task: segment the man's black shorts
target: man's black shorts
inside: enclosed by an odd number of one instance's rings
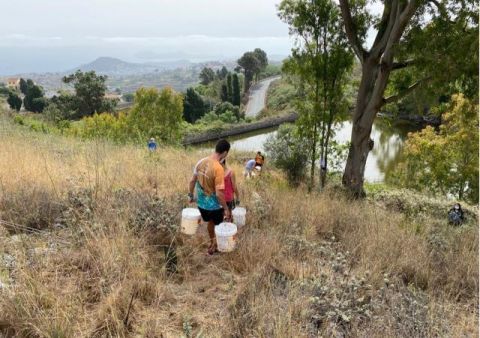
[[[202,218],[205,222],[209,222],[211,221],[216,225],[217,225],[223,222],[224,218],[224,211],[222,207],[222,209],[212,210],[207,210],[200,208],[198,208],[201,214]]]

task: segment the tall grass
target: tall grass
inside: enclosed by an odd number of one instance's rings
[[[161,147],[156,155],[132,146],[121,147],[98,141],[81,142],[77,140],[27,132],[1,122],[0,143],[0,282],[0,332],[11,335],[37,337],[179,337],[297,337],[342,335],[355,337],[446,336],[478,335],[478,227],[476,223],[460,228],[451,228],[443,219],[429,216],[416,219],[368,200],[353,202],[334,191],[308,195],[301,189],[291,190],[277,172],[267,171],[261,180],[244,181],[241,177],[242,154],[232,154],[230,162],[237,173],[248,213],[248,224],[239,236],[236,252],[210,257],[204,256],[209,240],[203,227],[195,237],[184,237],[176,231],[181,208],[186,206],[185,195],[193,166],[206,152]],[[175,269],[167,269],[169,248],[175,248]]]

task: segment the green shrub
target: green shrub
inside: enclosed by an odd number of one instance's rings
[[[45,123],[35,120],[32,119],[28,121],[29,126],[32,131],[38,132],[49,133],[49,131],[50,131],[48,127]]]
[[[308,160],[305,150],[306,144],[297,134],[297,128],[293,125],[285,124],[280,127],[275,135],[270,137],[265,144],[265,149],[271,159],[273,164],[285,173],[290,184],[294,186],[298,186],[305,177]]]
[[[23,117],[19,115],[15,115],[13,119],[14,123],[21,125],[25,125],[25,121],[24,117]]]
[[[182,96],[174,91],[170,88],[166,88],[160,91],[154,88],[143,88],[137,91],[135,98],[135,104],[132,110],[128,113],[121,113],[114,115],[109,113],[95,114],[90,117],[84,117],[81,121],[70,128],[69,134],[89,139],[96,138],[101,138],[111,140],[118,143],[133,142],[143,142],[149,138],[154,137],[158,140],[168,143],[175,143],[180,139],[182,127]]]
[[[290,105],[297,97],[297,92],[294,86],[288,83],[283,80],[273,81],[268,90],[267,101],[267,105],[268,109],[275,112],[292,111],[293,107]]]
[[[265,70],[260,73],[259,78],[262,79],[273,76],[278,75],[280,75],[282,70],[282,65],[280,64],[268,64],[265,69]]]
[[[229,102],[223,102],[218,104],[217,104],[214,109],[215,114],[219,116],[226,114],[227,112],[231,112],[236,117],[236,121],[233,122],[238,122],[242,118],[239,107],[234,105]]]
[[[47,121],[50,121],[57,125],[60,121],[66,120],[69,120],[75,113],[72,111],[68,111],[65,107],[55,103],[51,103],[44,109],[43,113]]]
[[[95,114],[93,116],[82,119],[83,123],[74,126],[72,132],[74,135],[89,139],[102,138],[111,140],[115,142],[120,143],[133,139],[128,128],[127,118],[125,114],[121,113],[117,116],[107,113]]]

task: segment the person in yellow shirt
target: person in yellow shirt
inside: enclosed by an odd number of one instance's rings
[[[255,166],[257,166],[262,167],[264,164],[265,159],[263,155],[262,155],[260,151],[258,151],[255,158]]]
[[[225,219],[231,219],[231,213],[227,205],[225,198],[224,169],[220,162],[226,158],[230,149],[230,144],[225,140],[221,140],[217,142],[214,153],[209,156],[198,161],[194,169],[193,175],[189,184],[189,196],[190,202],[193,202],[194,189],[197,195],[197,204],[203,220],[208,223],[207,227],[210,239],[210,246],[208,250],[209,255],[214,254],[217,250],[214,227],[219,224]]]
[[[255,168],[258,172],[258,174],[261,174],[263,170],[263,166],[265,162],[265,158],[264,157],[260,151],[258,151],[255,158]]]

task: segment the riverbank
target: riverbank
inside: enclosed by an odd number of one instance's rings
[[[441,118],[436,116],[413,115],[401,114],[394,114],[386,112],[379,112],[377,115],[378,117],[387,119],[393,122],[405,122],[419,127],[423,127],[429,125],[434,126],[432,127],[437,127],[441,125]]]
[[[297,113],[294,112],[280,116],[275,116],[256,122],[231,125],[226,125],[220,129],[218,129],[194,135],[186,135],[183,141],[183,145],[192,145],[228,137],[242,134],[254,131],[266,129],[278,126],[284,123],[288,123],[295,122],[298,117]]]

